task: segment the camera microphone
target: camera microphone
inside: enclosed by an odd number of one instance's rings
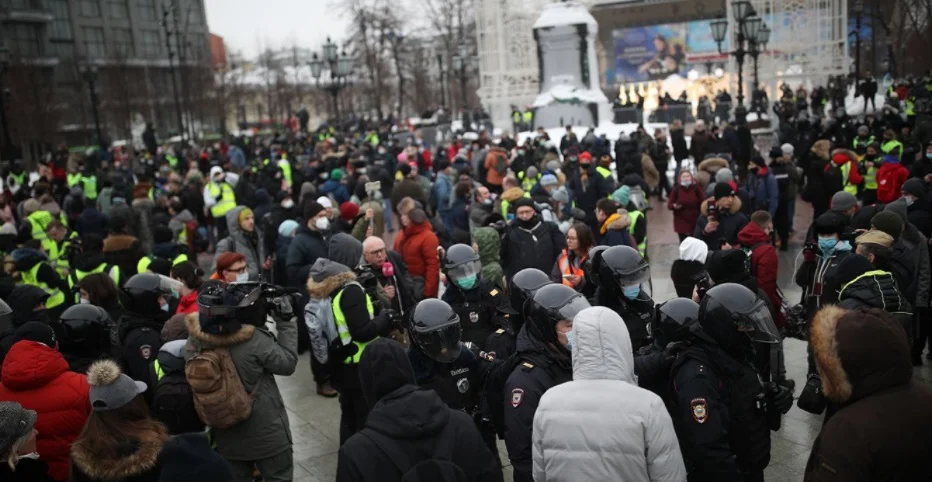
[[[393,264],[390,262],[385,262],[382,266],[382,273],[384,277],[389,278],[393,278],[395,274]]]

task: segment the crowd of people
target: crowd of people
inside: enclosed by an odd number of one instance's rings
[[[580,480],[761,480],[770,460],[771,438],[797,397],[800,408],[826,417],[806,468],[805,480],[923,480],[930,449],[917,441],[932,427],[932,390],[911,378],[931,341],[929,243],[932,232],[932,143],[923,148],[903,115],[898,123],[869,114],[861,122],[831,114],[828,120],[784,131],[777,146],[760,149],[743,118],[717,126],[698,121],[688,136],[680,120],[650,134],[641,126],[613,141],[590,130],[580,139],[571,127],[559,141],[540,129],[528,136],[456,135],[439,143],[403,126],[364,120],[323,125],[314,131],[231,138],[209,146],[149,144],[138,153],[58,151],[33,168],[16,159],[5,166],[0,204],[0,362],[0,473],[10,481],[285,481],[293,478],[294,452],[289,416],[275,377],[291,376],[307,351],[316,394],[340,399],[338,481],[445,480],[502,481],[498,440],[504,440],[516,482]],[[651,269],[647,221],[657,209],[669,209],[681,244],[670,274],[677,298],[655,300],[651,279],[668,275]],[[795,230],[807,233],[794,280],[804,291],[801,300],[788,300],[778,287],[779,251],[789,250]],[[800,387],[786,376],[782,340],[789,335],[809,341],[809,371]],[[813,226],[793,225],[799,196],[814,208]]]

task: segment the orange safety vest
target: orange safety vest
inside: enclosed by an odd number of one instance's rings
[[[567,275],[574,275],[580,277],[584,277],[584,271],[580,268],[572,266],[568,258],[568,250],[565,248],[558,259],[558,266],[563,276],[562,281],[563,284],[575,289],[575,286],[564,277]],[[585,255],[579,262],[580,265],[585,261]]]

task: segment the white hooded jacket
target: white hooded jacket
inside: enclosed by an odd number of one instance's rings
[[[553,387],[545,393],[535,414],[532,437],[533,473],[535,482],[584,481],[664,481],[677,482],[687,480],[687,475],[672,421],[661,399],[653,393],[637,386],[631,341],[623,320],[613,311],[603,307],[593,307],[580,312],[574,320],[573,369],[573,381]]]

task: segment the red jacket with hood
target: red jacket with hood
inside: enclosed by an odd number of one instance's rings
[[[38,415],[35,427],[37,431],[37,453],[49,466],[49,475],[60,482],[68,479],[71,444],[78,438],[90,413],[89,388],[85,375],[71,372],[68,363],[58,351],[41,343],[25,340],[14,344],[3,363],[2,375],[0,379],[0,400],[19,402],[24,408],[36,411]]]
[[[743,248],[750,250],[750,265],[751,275],[757,280],[758,288],[766,294],[773,306],[776,316],[775,322],[778,327],[782,327],[786,321],[780,311],[781,300],[777,292],[778,264],[778,257],[776,249],[771,243],[770,237],[755,222],[749,222],[738,234],[738,240]]]
[[[432,230],[432,226],[429,220],[419,224],[411,223],[395,238],[393,250],[401,254],[411,276],[419,276],[425,278],[425,285],[423,294],[424,298],[434,298],[438,297],[440,266],[437,249],[439,245],[439,240]]]
[[[178,307],[175,314],[185,314],[198,312],[197,297],[198,293],[196,290],[191,293],[179,299]]]
[[[863,182],[863,178],[858,171],[857,156],[850,151],[845,150],[843,151],[835,151],[832,156],[831,163],[841,168],[844,163],[850,163],[847,184],[854,185],[859,185]],[[831,165],[826,165],[825,171],[827,172]]]
[[[909,170],[894,158],[885,158],[883,163],[877,173],[876,178],[878,187],[877,192],[877,201],[883,203],[890,203],[901,197],[901,190],[902,186],[909,177]]]

